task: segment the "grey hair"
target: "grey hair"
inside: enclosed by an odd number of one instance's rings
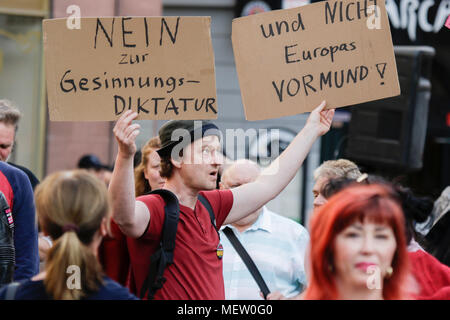
[[[317,180],[321,178],[333,179],[338,178],[357,179],[362,175],[357,165],[353,162],[349,160],[345,159],[339,159],[337,160],[330,160],[326,161],[321,165],[315,169],[314,174],[314,179]]]
[[[14,106],[14,104],[10,101],[5,99],[1,99],[0,102],[0,122],[7,124],[11,124],[15,126],[15,127],[17,131],[17,125],[20,119],[21,115],[21,113],[18,108]]]

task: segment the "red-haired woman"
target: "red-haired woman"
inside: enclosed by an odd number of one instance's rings
[[[310,223],[310,273],[309,286],[304,294],[304,299],[353,299],[357,300],[376,299],[407,299],[409,273],[403,214],[397,200],[391,190],[379,185],[349,187],[330,198],[328,202],[315,212]]]
[[[135,196],[137,197],[145,194],[151,191],[156,189],[160,189],[164,186],[165,180],[159,175],[161,158],[156,151],[161,148],[161,145],[159,137],[153,137],[143,146],[142,151],[142,155],[140,164],[135,168]]]

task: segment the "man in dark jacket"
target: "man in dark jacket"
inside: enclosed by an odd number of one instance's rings
[[[0,161],[0,191],[5,197],[11,212],[6,209],[1,212],[2,216],[1,223],[7,222],[7,226],[3,230],[13,226],[14,236],[14,243],[13,250],[6,248],[10,243],[0,243],[1,248],[3,244],[9,259],[15,250],[15,261],[14,280],[18,280],[30,278],[37,274],[39,270],[38,239],[38,233],[35,216],[35,208],[32,188],[29,180],[25,173],[18,169],[11,166],[4,162]],[[9,237],[0,237],[5,240]],[[0,261],[6,261],[1,258]]]

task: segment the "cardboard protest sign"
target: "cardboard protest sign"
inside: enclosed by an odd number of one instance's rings
[[[138,119],[216,119],[218,110],[216,94],[214,60],[210,31],[210,17],[111,17],[107,18],[81,18],[80,29],[71,29],[66,24],[66,19],[43,20],[44,47],[50,120],[59,121],[83,121],[116,120],[124,111],[131,109],[139,113]]]
[[[242,98],[247,120],[260,120],[285,116],[312,111],[322,100],[327,99],[327,108],[340,107],[400,95],[400,90],[388,18],[383,0],[348,0],[334,1],[330,0],[287,10],[280,10],[234,19],[232,25],[232,41]]]

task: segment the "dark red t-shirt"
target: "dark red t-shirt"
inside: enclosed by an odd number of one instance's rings
[[[430,254],[422,250],[416,250],[418,251],[408,253],[412,268],[412,272],[414,276],[419,284],[421,289],[419,294],[414,298],[422,300],[446,300],[450,299],[450,268],[442,263]]]
[[[155,300],[221,300],[225,299],[222,269],[222,261],[216,256],[216,250],[219,243],[219,237],[211,222],[208,211],[198,200],[194,210],[180,204],[180,213],[174,253],[174,263],[165,269],[164,276],[167,280],[164,285],[155,295]],[[160,195],[145,195],[136,199],[145,203],[149,209],[151,217],[149,226],[143,236],[137,239],[127,239],[131,263],[131,277],[130,290],[138,294],[148,273],[150,262],[150,257],[159,244],[164,220],[164,209],[165,203]],[[218,229],[222,225],[231,209],[233,202],[233,196],[231,190],[214,190],[200,193],[210,202],[216,217],[216,224]]]

